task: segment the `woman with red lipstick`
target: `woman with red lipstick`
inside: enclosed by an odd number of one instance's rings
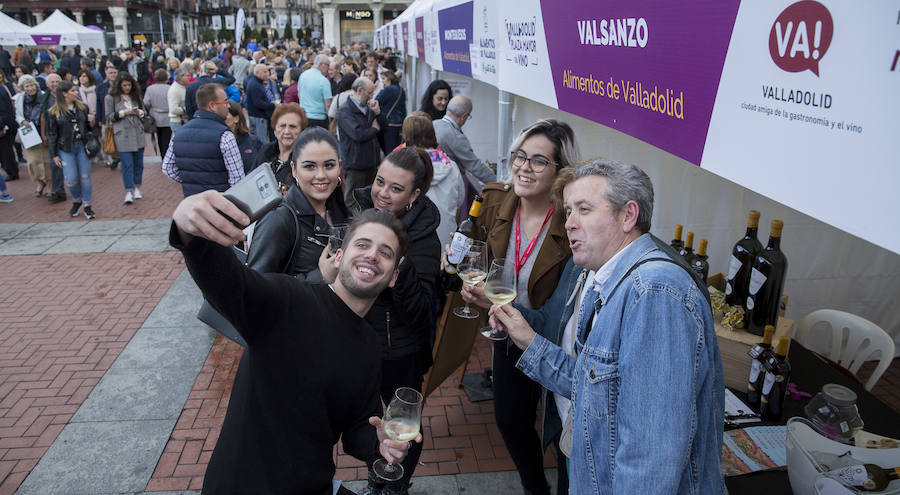
[[[574,133],[567,123],[548,119],[538,121],[523,130],[511,146],[512,184],[489,183],[481,190],[484,201],[478,220],[488,229],[487,241],[492,258],[505,258],[507,269],[516,271],[517,295],[515,302],[528,308],[539,309],[554,291],[571,252],[566,234],[564,212],[553,209],[551,188],[559,170],[575,163],[578,159]],[[494,342],[492,365],[495,418],[505,444],[517,468],[525,492],[536,495],[550,493],[543,469],[543,450],[559,436],[543,439],[543,445],[535,429],[536,411],[542,388],[514,367],[522,353],[510,340]],[[487,309],[492,305],[479,286],[464,286],[463,299]],[[558,454],[560,465],[557,493],[569,493],[564,455]]]
[[[401,148],[391,153],[381,162],[372,185],[355,190],[353,194],[357,204],[363,209],[373,208],[390,211],[406,225],[410,241],[404,260],[399,266],[399,276],[394,286],[382,292],[365,318],[379,334],[383,349],[381,396],[385,404],[389,403],[397,387],[409,387],[420,391],[424,374],[432,364],[430,342],[433,294],[440,270],[440,243],[437,232],[440,221],[440,211],[427,196],[433,175],[432,160],[422,148]],[[403,464],[404,476],[400,481],[388,483],[386,493],[406,494],[421,451],[421,444],[414,444]],[[370,484],[365,493],[381,493],[381,485],[370,472]]]
[[[295,184],[288,189],[281,205],[259,220],[255,228],[248,256],[248,265],[261,273],[285,273],[304,280],[317,281],[322,279],[318,266],[318,260],[327,243],[331,225],[348,223],[350,215],[344,203],[340,182],[340,168],[337,143],[332,135],[322,128],[312,127],[302,132],[293,144],[292,161],[288,164]]]

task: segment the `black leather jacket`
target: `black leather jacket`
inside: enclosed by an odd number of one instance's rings
[[[288,191],[281,204],[258,221],[253,236],[248,257],[248,266],[261,273],[280,273],[287,267],[286,273],[302,280],[315,281],[323,280],[318,268],[318,259],[328,240],[330,228],[326,220],[316,213],[298,186],[293,186]],[[337,187],[326,202],[326,209],[334,224],[348,223],[350,214],[344,203],[342,190]],[[296,237],[295,224],[291,210],[297,215],[300,228],[299,243],[294,251],[293,260],[289,260]]]
[[[81,133],[82,141],[86,143],[90,134],[90,126],[88,122],[88,117],[87,108],[81,108],[76,104],[72,113],[55,116],[49,110],[45,115],[47,126],[47,134],[50,158],[59,156],[59,151],[71,152],[73,142],[74,126],[72,122],[73,118],[77,122]]]
[[[415,353],[420,353],[419,372],[423,374],[431,364],[429,341],[432,324],[433,295],[440,270],[441,245],[436,230],[440,221],[440,213],[432,201],[423,194],[413,203],[411,209],[399,219],[407,226],[410,242],[404,259],[399,268],[399,276],[393,288],[384,289],[365,318],[377,332],[382,343],[385,360],[397,359]],[[371,185],[352,192],[357,204],[363,209],[372,208]]]

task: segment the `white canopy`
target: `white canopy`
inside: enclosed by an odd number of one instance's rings
[[[104,33],[84,26],[70,18],[57,9],[43,22],[28,31],[36,45],[56,45],[67,46],[80,45],[84,50],[91,47],[104,52]]]
[[[15,46],[21,44],[30,45],[36,44],[28,33],[31,28],[0,11],[0,45],[9,46]]]

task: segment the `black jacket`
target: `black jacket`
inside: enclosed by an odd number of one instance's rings
[[[277,142],[264,143],[256,154],[255,163],[250,170],[255,169],[264,164],[270,166],[275,176],[281,190],[286,194],[292,187],[296,185],[296,180],[294,179],[290,165],[292,158],[292,152],[286,163],[279,165],[279,147]]]
[[[328,240],[330,228],[326,220],[316,213],[299,187],[295,186],[290,188],[279,206],[259,220],[255,228],[248,257],[248,266],[261,273],[281,273],[287,265],[285,273],[307,281],[323,281],[318,268],[318,259]],[[343,194],[340,188],[336,188],[326,202],[326,208],[334,225],[348,223],[350,214],[343,201]],[[294,219],[296,213],[300,228],[299,244],[294,250],[293,245],[297,238]],[[293,260],[288,260],[293,248]]]
[[[376,117],[372,111],[368,111],[366,115],[361,112],[355,101],[347,101],[347,103],[341,106],[337,114],[337,123],[340,134],[340,152],[343,167],[347,170],[370,170],[379,164],[380,148],[377,138],[378,130],[372,127],[372,122],[377,119],[382,129],[388,126],[383,112]]]
[[[234,83],[236,78],[226,71],[222,71],[217,74],[221,77],[212,77],[205,75],[192,82],[186,87],[184,104],[185,106],[185,114],[189,120],[194,118],[194,114],[198,109],[196,101],[196,93],[200,86],[209,83],[216,83],[221,84],[224,88]]]
[[[400,265],[400,273],[394,287],[386,289],[381,293],[365,318],[378,334],[383,347],[385,360],[395,359],[421,352],[419,372],[423,374],[431,364],[430,358],[429,337],[431,331],[433,295],[440,270],[441,245],[436,230],[440,221],[439,209],[423,193],[413,204],[411,208],[401,219],[406,226],[410,241],[404,260]],[[371,186],[354,190],[353,195],[356,202],[362,209],[372,208]]]
[[[245,134],[236,134],[235,137],[240,150],[245,175],[254,169],[257,162],[257,158],[260,151],[264,145],[255,135],[251,133]]]
[[[59,156],[59,151],[71,152],[72,148],[74,133],[74,129],[73,118],[78,124],[83,142],[87,142],[90,131],[88,120],[87,108],[79,108],[77,103],[72,113],[56,116],[48,111],[45,116],[47,120],[47,133],[50,158]]]

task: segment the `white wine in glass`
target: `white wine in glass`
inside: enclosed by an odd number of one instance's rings
[[[419,434],[423,396],[416,390],[405,386],[397,389],[391,402],[385,411],[382,421],[382,427],[386,435],[394,441],[411,441]],[[396,481],[402,478],[404,474],[403,465],[389,463],[382,458],[373,462],[373,470],[378,477],[387,481]]]
[[[496,259],[491,262],[490,269],[485,279],[485,284],[483,289],[485,297],[489,299],[494,305],[500,306],[512,302],[517,297],[516,280],[514,269],[506,269],[506,259]],[[482,335],[491,340],[503,340],[507,338],[508,334],[504,329],[500,329],[489,327],[485,327],[482,332]]]
[[[486,243],[482,241],[473,241],[468,251],[462,260],[456,266],[458,276],[460,277],[465,284],[474,285],[481,281],[485,278],[486,274],[488,253]],[[453,313],[458,317],[466,319],[474,319],[481,315],[477,310],[471,308],[467,301],[465,306],[453,308]]]

